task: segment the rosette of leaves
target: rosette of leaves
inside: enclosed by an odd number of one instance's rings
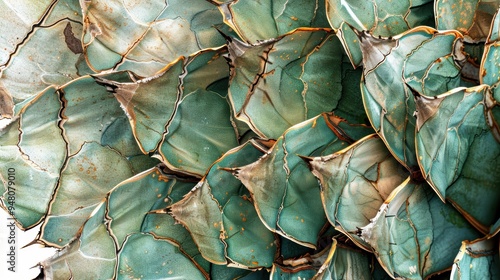
[[[498,38],[499,30],[498,1],[391,1],[381,0],[359,1],[203,0],[189,1],[90,1],[50,0],[33,3],[28,1],[3,1],[0,6],[5,15],[0,21],[0,175],[5,191],[0,200],[2,208],[11,210],[18,226],[26,231],[40,224],[40,233],[33,242],[60,249],[56,254],[39,264],[46,279],[165,279],[174,278],[203,279],[388,279],[392,278],[425,279],[450,275],[453,279],[498,278],[500,175],[500,108]],[[8,199],[8,168],[16,168],[16,201]]]

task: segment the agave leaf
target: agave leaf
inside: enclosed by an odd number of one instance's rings
[[[444,49],[443,53],[454,51],[454,47],[461,38],[459,33],[452,31],[437,32],[436,30],[426,27],[418,27],[392,38],[376,38],[364,32],[360,34],[361,46],[363,52],[364,76],[361,85],[364,103],[368,116],[374,128],[384,141],[394,157],[412,172],[416,172],[419,168],[416,160],[414,139],[415,131],[415,119],[413,115],[415,106],[411,91],[406,83],[405,76],[411,85],[417,88],[421,87],[429,92],[421,77],[425,77],[425,72],[435,60],[429,59],[418,60],[421,56],[412,56],[414,52],[425,51],[426,47],[430,47],[447,42],[448,46],[438,46]],[[448,77],[456,74],[452,72],[447,67],[435,70],[431,67],[433,75]],[[438,85],[429,86],[428,90],[447,88],[446,83],[434,82]],[[452,54],[459,58],[460,49]],[[436,58],[443,57],[439,53]]]
[[[348,0],[326,0],[327,17],[332,28],[336,31],[339,38],[349,54],[352,63],[355,67],[361,64],[361,53],[359,49],[359,44],[352,31],[348,25],[358,30],[366,30],[376,36],[385,36],[387,37],[399,34],[414,27],[421,25],[433,26],[433,1],[429,0],[422,0],[416,1],[404,0],[395,2],[391,1],[375,0],[366,1]]]
[[[267,41],[254,45],[250,45],[231,38],[228,46],[231,69],[229,93],[232,108],[237,119],[244,121],[261,137],[276,139],[289,127],[315,116],[321,113],[334,110],[336,114],[356,124],[365,117],[365,113],[361,109],[358,87],[350,87],[353,81],[359,80],[359,73],[355,72],[342,51],[342,47],[338,40],[330,30],[324,29],[299,29],[275,39]]]
[[[95,206],[115,184],[158,162],[142,154],[134,140],[125,116],[114,96],[96,83],[93,78],[87,75],[57,89],[52,87],[40,93],[35,97],[25,101],[16,113],[19,117],[2,131],[2,137],[6,144],[2,151],[2,156],[5,160],[6,170],[11,167],[15,168],[18,174],[16,203],[18,207],[15,217],[20,227],[27,229],[36,225],[47,215],[47,220],[42,227],[42,232],[39,238],[40,242],[57,246],[63,246],[74,236]],[[3,208],[8,206],[7,193],[8,187],[4,181],[5,194],[2,198]],[[53,227],[60,228],[60,231],[51,231]],[[36,203],[31,199],[34,194],[37,198]],[[92,107],[101,110],[87,110]],[[120,73],[112,76],[120,77]]]
[[[451,31],[449,32],[444,32],[435,35],[414,48],[411,53],[406,56],[403,68],[403,77],[406,84],[414,90],[424,95],[431,96],[435,96],[461,86],[474,86],[474,83],[463,79],[464,72],[467,68],[467,58],[465,53],[463,53],[464,43],[460,34],[456,32]]]
[[[177,108],[177,112],[172,120],[166,128],[168,132],[164,135],[160,145],[159,152],[161,156],[161,160],[166,163],[169,168],[175,171],[183,172],[202,177],[213,162],[230,149],[238,145],[238,141],[237,134],[230,118],[230,108],[226,98],[213,91],[201,89],[197,89],[182,99]]]
[[[4,192],[1,202],[3,208],[8,208],[9,202],[7,192],[14,187],[16,192],[14,216],[19,226],[23,229],[31,228],[40,222],[48,208],[48,204],[52,198],[53,190],[58,180],[60,170],[67,156],[66,144],[62,134],[62,129],[59,122],[59,114],[61,110],[61,102],[55,88],[50,87],[35,98],[28,106],[24,108],[23,113],[0,132],[0,155],[1,177],[3,182]],[[7,185],[8,172],[9,168],[14,168],[16,175],[15,186]],[[36,196],[36,200],[31,198]]]
[[[450,201],[471,223],[484,233],[489,232],[490,226],[500,218],[500,191],[497,184],[500,179],[500,145],[495,139],[486,121],[484,113],[485,109],[484,100],[486,93],[491,90],[487,84],[471,88],[459,88],[433,98],[422,96],[416,96],[417,112],[417,129],[416,138],[418,159],[424,177],[435,190],[441,199]]]
[[[397,276],[409,279],[426,279],[432,275],[451,268],[454,256],[462,240],[479,238],[481,234],[465,220],[463,216],[450,205],[442,203],[439,198],[426,183],[415,183],[409,178],[393,191],[370,224],[361,229],[361,238],[371,245],[377,258],[382,266],[393,278]]]
[[[435,3],[435,8],[436,28],[441,30],[454,29],[460,31],[469,42],[480,42],[485,40],[490,30],[490,24],[493,18],[494,13],[497,11],[500,1],[496,0],[470,0],[466,1],[450,0],[437,0]]]
[[[454,280],[465,279],[498,279],[500,276],[500,261],[498,247],[498,238],[490,239],[483,238],[472,241],[463,241],[458,254],[455,259],[450,279]]]
[[[144,233],[136,233],[128,236],[123,245],[123,249],[119,252],[118,273],[118,277],[137,279],[143,277],[152,279],[157,277],[193,279],[207,279],[201,271],[192,261],[183,254],[178,245],[168,240],[157,239],[152,235]]]
[[[273,0],[255,1],[244,1],[232,0],[225,3],[220,3],[219,8],[224,16],[224,22],[230,26],[247,43],[254,44],[260,41],[276,38],[297,28],[306,27],[328,27],[328,23],[326,19],[324,1],[305,1],[301,0],[297,1]],[[259,28],[254,27],[259,26]]]
[[[325,113],[288,129],[277,141],[269,151],[257,161],[248,165],[234,169],[235,174],[249,190],[254,201],[258,214],[267,227],[281,235],[307,247],[314,248],[320,229],[324,226],[326,219],[322,206],[316,202],[320,197],[318,182],[310,172],[306,164],[298,155],[313,156],[325,155],[341,149],[369,133],[371,129],[362,125],[351,125],[332,114]],[[304,208],[309,210],[304,212]]]
[[[321,187],[321,197],[328,220],[338,230],[344,233],[359,246],[366,250],[371,251],[371,247],[357,235],[358,229],[370,223],[370,219],[376,215],[380,207],[388,197],[391,192],[410,175],[392,156],[385,146],[383,142],[376,134],[372,134],[333,154],[321,157],[309,158],[308,163],[313,173],[319,180]]]
[[[499,43],[500,39],[499,35],[500,25],[500,16],[497,11],[491,23],[491,28],[489,31],[488,37],[486,39],[485,47],[480,67],[481,71],[480,78],[480,82],[484,84],[494,85],[500,81],[500,60],[498,56],[500,52]]]
[[[120,183],[109,192],[104,201],[97,208],[78,233],[77,238],[51,259],[42,263],[45,273],[49,272],[58,275],[66,270],[81,273],[85,270],[79,264],[94,259],[95,265],[114,275],[123,275],[133,273],[139,273],[144,265],[138,266],[137,252],[142,252],[141,259],[146,259],[156,250],[164,250],[161,254],[155,253],[148,262],[148,267],[154,267],[154,271],[142,272],[145,278],[156,278],[155,273],[161,269],[165,269],[165,275],[169,275],[169,271],[180,273],[177,269],[180,264],[187,266],[186,271],[182,272],[191,275],[200,275],[203,279],[209,269],[209,265],[204,263],[208,270],[204,270],[195,260],[199,254],[193,241],[185,229],[180,225],[175,225],[172,218],[167,214],[153,212],[178,199],[192,187],[194,183],[177,179],[173,176],[162,172],[162,166],[157,166]],[[97,251],[89,253],[85,251],[103,247],[106,251]],[[144,246],[140,251],[134,246]],[[119,262],[117,271],[115,271],[115,263]],[[142,242],[137,241],[129,241],[141,238]],[[126,269],[126,264],[130,265],[130,269]],[[75,261],[67,262],[68,258]],[[75,254],[81,250],[82,254]],[[148,236],[149,240],[143,237]]]
[[[97,71],[112,70],[130,70],[141,76],[151,76],[168,64],[181,56],[186,56],[205,48],[216,47],[224,45],[224,40],[213,26],[222,25],[222,16],[215,6],[204,0],[198,0],[190,1],[189,5],[185,5],[185,1],[149,1],[138,4],[133,1],[110,1],[95,0],[82,2],[84,24],[83,47],[86,58],[93,69]]]
[[[381,271],[381,267],[373,263],[373,255],[354,248],[339,242],[333,237],[333,243],[326,259],[322,266],[319,269],[317,273],[312,279],[315,280],[357,279],[389,279],[389,276],[385,272]]]
[[[144,153],[156,151],[164,133],[169,133],[168,126],[174,117],[180,102],[186,96],[198,89],[210,90],[214,91],[211,87],[219,81],[225,88],[226,93],[217,91],[222,95],[227,94],[227,79],[229,72],[226,62],[221,55],[227,51],[227,48],[207,49],[196,53],[187,58],[181,57],[167,66],[155,76],[130,82],[120,82],[96,78],[98,82],[108,87],[115,95],[127,114],[136,139]]]
[[[224,279],[237,280],[235,279],[242,280],[254,280],[269,279],[269,273],[267,270],[263,269],[255,271],[240,269],[226,266],[218,265],[212,265],[211,272],[211,279]]]
[[[60,86],[81,75],[86,74],[86,67],[82,53],[82,45],[80,39],[82,31],[81,10],[73,1],[38,1],[34,4],[30,1],[1,1],[0,8],[6,16],[0,18],[0,29],[2,33],[0,40],[0,118],[11,118],[14,114],[14,106],[24,100],[32,98],[41,91],[50,86]]]
[[[245,268],[251,268],[270,267],[272,263],[276,249],[274,242],[274,235],[266,229],[260,220],[253,205],[249,200],[247,192],[240,182],[229,173],[223,170],[229,168],[250,163],[258,159],[263,153],[258,147],[266,143],[260,143],[252,140],[229,151],[222,157],[214,163],[207,174],[201,181],[184,199],[172,205],[171,210],[173,216],[189,230],[204,257],[211,262],[217,264],[229,264]]]
[[[91,217],[84,225],[77,239],[76,239],[53,256],[41,262],[40,264],[46,277],[50,279],[66,279],[77,278],[79,279],[87,277],[94,278],[104,278],[111,279],[114,274],[115,267],[117,263],[117,256],[115,244],[112,238],[109,234],[105,224],[101,222],[105,219],[105,204],[101,203],[94,211]],[[92,269],[87,268],[92,267]]]

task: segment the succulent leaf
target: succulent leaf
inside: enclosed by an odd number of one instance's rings
[[[235,174],[249,190],[255,203],[258,214],[268,228],[277,233],[302,245],[314,248],[320,230],[327,221],[321,204],[314,202],[320,198],[319,186],[317,181],[307,168],[306,163],[297,155],[310,156],[322,156],[340,150],[360,138],[370,133],[371,128],[361,125],[352,125],[330,113],[326,113],[294,126],[289,129],[280,137],[269,151],[257,161],[248,165],[235,169]],[[308,209],[307,213],[302,209]]]
[[[305,27],[315,27],[324,28],[329,27],[325,13],[325,2],[317,0],[311,1],[307,1],[301,0],[297,1],[277,0],[249,1],[244,1],[232,0],[225,3],[220,3],[219,8],[224,16],[224,22],[230,26],[244,41],[251,44],[255,44],[261,41],[276,38],[298,28]],[[259,29],[254,27],[259,25]]]
[[[373,247],[376,256],[382,266],[393,278],[398,277],[409,279],[422,279],[451,268],[454,256],[458,250],[461,241],[479,238],[481,234],[469,224],[461,214],[448,204],[442,203],[439,198],[426,183],[414,183],[409,178],[393,191],[370,224],[361,229],[361,237]]]
[[[335,111],[336,115],[346,118],[349,122],[360,123],[366,117],[360,105],[359,88],[350,86],[352,81],[358,81],[360,73],[353,70],[352,66],[347,62],[340,43],[331,31],[326,29],[299,29],[278,38],[252,45],[232,39],[228,44],[231,69],[229,95],[231,103],[235,116],[249,125],[260,137],[276,139],[289,127],[313,117],[323,112]]]
[[[485,233],[489,232],[490,226],[500,218],[499,210],[500,192],[498,185],[500,178],[500,145],[495,139],[486,121],[484,113],[485,109],[484,101],[486,93],[491,90],[487,84],[471,88],[459,88],[433,98],[422,96],[416,97],[417,111],[417,123],[416,144],[419,163],[424,177],[435,190],[441,199],[450,201],[468,220],[480,230]],[[483,207],[490,210],[482,212]]]
[[[365,137],[344,149],[333,154],[320,157],[309,158],[308,163],[313,173],[319,180],[321,187],[321,197],[328,220],[338,230],[344,233],[359,246],[366,250],[371,251],[371,247],[357,235],[358,229],[369,224],[371,218],[374,218],[380,208],[391,192],[410,175],[392,156],[385,146],[383,142],[375,133]]]
[[[276,249],[274,234],[268,231],[260,220],[246,190],[241,183],[225,169],[247,164],[257,160],[263,153],[257,146],[266,143],[258,143],[252,140],[229,151],[225,155],[215,162],[206,175],[194,189],[180,201],[172,205],[171,211],[176,220],[185,225],[198,245],[201,253],[209,261],[216,264],[229,264],[245,268],[271,267]]]
[[[327,16],[331,26],[336,32],[350,58],[354,67],[361,65],[361,52],[359,48],[359,42],[352,31],[351,27],[360,30],[368,31],[376,36],[383,36],[387,37],[396,35],[414,27],[422,25],[433,26],[432,17],[433,1],[427,0],[412,1],[406,0],[396,2],[379,0],[360,1],[354,0],[326,0],[326,6]]]
[[[500,261],[498,247],[498,239],[483,239],[485,238],[472,241],[463,241],[458,254],[455,259],[450,279],[452,280],[469,279],[498,279],[500,276]]]
[[[138,5],[131,1],[108,1],[95,0],[82,2],[84,24],[83,49],[87,60],[90,66],[97,71],[111,70],[129,70],[141,76],[151,76],[168,64],[174,61],[181,56],[186,56],[205,48],[218,47],[224,45],[224,40],[213,26],[219,26],[223,24],[221,15],[215,6],[204,0],[195,0],[186,5],[184,1],[149,1]]]
[[[469,42],[479,42],[485,40],[489,32],[492,19],[500,4],[500,1],[496,0],[471,0],[465,1],[449,0],[437,0],[435,3],[435,8],[436,28],[440,30],[457,30],[461,32]]]
[[[54,86],[60,86],[82,75],[89,74],[83,55],[82,45],[80,39],[82,32],[82,20],[80,6],[73,1],[66,0],[56,1],[44,1],[33,3],[29,1],[14,2],[8,1],[1,1],[0,8],[5,15],[0,21],[0,29],[2,33],[0,40],[0,92],[0,118],[11,118],[15,115],[14,106],[24,100],[32,98],[47,87]]]

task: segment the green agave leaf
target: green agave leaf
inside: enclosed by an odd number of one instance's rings
[[[40,222],[48,209],[48,205],[52,198],[53,191],[59,178],[59,172],[67,156],[66,143],[63,136],[59,121],[59,116],[61,109],[61,102],[55,88],[51,86],[39,95],[24,109],[22,114],[16,118],[0,132],[0,172],[3,183],[3,196],[0,203],[5,210],[11,207],[9,212],[13,213],[19,227],[23,229],[29,229]],[[15,185],[7,185],[8,172],[12,167],[15,171]],[[16,195],[15,199],[9,199],[8,191],[14,191]],[[35,196],[37,200],[31,199]]]
[[[202,49],[220,46],[224,44],[224,40],[213,26],[223,25],[222,16],[215,6],[204,0],[195,0],[186,5],[184,1],[179,0],[167,1],[149,1],[138,4],[133,1],[111,1],[95,0],[93,1],[86,1],[82,4],[84,24],[83,49],[89,64],[95,71],[114,70],[130,70],[141,76],[151,76],[168,64],[174,61],[179,57],[189,55]]]
[[[199,269],[192,261],[183,254],[178,245],[168,240],[158,239],[152,235],[144,233],[136,233],[128,236],[123,245],[123,247],[118,256],[119,260],[118,265],[118,277],[137,279],[145,278],[148,279],[162,278],[195,279],[206,279],[205,275]]]
[[[393,278],[400,277],[407,279],[426,279],[432,275],[450,269],[453,263],[453,257],[459,249],[459,245],[462,240],[479,238],[481,234],[470,225],[461,214],[448,204],[442,203],[439,198],[426,183],[415,183],[409,178],[393,191],[370,224],[361,229],[361,238],[371,245],[377,258],[382,266]]]
[[[225,266],[217,265],[212,265],[211,273],[210,277],[213,279],[244,280],[254,280],[269,279],[269,272],[264,269],[253,271]]]
[[[1,1],[0,8],[5,15],[0,20],[0,29],[2,33],[0,41],[0,118],[12,118],[14,114],[14,106],[24,100],[32,98],[41,91],[50,86],[60,86],[81,75],[87,74],[80,37],[82,33],[82,25],[81,10],[77,2],[68,0],[54,1],[44,1],[33,2],[29,1]]]
[[[361,54],[358,41],[352,30],[348,25],[358,30],[367,30],[375,36],[383,36],[387,37],[396,35],[414,27],[422,25],[434,26],[433,19],[433,1],[429,0],[421,0],[415,1],[405,0],[394,2],[395,1],[372,0],[367,1],[347,0],[326,0],[326,12],[330,25],[337,33],[337,35],[346,49],[352,63],[355,67],[361,65]]]
[[[473,86],[477,84],[463,79],[463,76],[469,68],[466,55],[462,50],[465,46],[461,35],[457,32],[449,31],[451,32],[443,32],[435,35],[414,48],[406,57],[403,68],[403,77],[406,84],[414,90],[424,95],[431,96],[435,96],[461,86]]]
[[[500,26],[500,16],[497,11],[491,23],[491,28],[485,42],[485,47],[481,63],[480,69],[481,69],[480,79],[480,83],[492,85],[497,84],[500,79],[500,60],[498,57],[500,52],[500,48],[498,47],[498,43],[500,40],[499,34]]]
[[[370,133],[371,129],[363,125],[351,125],[330,113],[325,113],[316,117],[292,127],[283,134],[268,152],[257,161],[248,165],[233,169],[234,174],[249,190],[260,218],[269,229],[304,246],[315,248],[319,232],[326,222],[325,214],[320,203],[316,203],[320,197],[318,182],[308,169],[306,164],[298,155],[313,156],[321,156],[340,150],[360,138]]]
[[[459,33],[451,31],[438,32],[428,27],[418,27],[392,38],[376,38],[364,32],[360,33],[361,47],[363,51],[364,75],[361,86],[365,108],[371,123],[396,159],[412,172],[418,172],[418,165],[416,160],[414,139],[415,131],[415,119],[413,115],[415,106],[411,91],[407,83],[416,88],[420,88],[428,93],[454,85],[447,85],[448,76],[456,76],[454,68],[442,67],[438,69],[431,66],[434,62],[433,58],[439,58],[451,51],[457,57],[460,50],[453,52],[461,38]],[[427,85],[426,75],[430,71],[434,77],[442,75],[441,82],[431,81],[431,85]],[[436,56],[427,54],[427,48],[435,48],[436,44],[445,51],[437,52]],[[422,59],[422,55],[413,56],[424,51],[427,57],[434,56],[429,59]]]
[[[66,269],[71,272],[75,270],[83,272],[79,262],[85,262],[95,258],[96,266],[119,278],[125,275],[142,275],[147,279],[158,278],[156,272],[164,271],[166,276],[181,273],[188,273],[205,278],[209,271],[210,265],[200,257],[200,254],[189,234],[181,225],[175,224],[173,218],[167,214],[155,212],[178,200],[193,187],[196,183],[174,178],[175,175],[163,173],[164,166],[160,166],[147,170],[116,185],[107,195],[104,202],[99,205],[78,233],[77,238],[51,259],[42,263],[45,272],[49,271],[55,275],[63,274]],[[106,252],[98,250],[87,254],[73,254],[79,251],[85,252],[86,247],[90,249],[102,247]],[[74,258],[76,262],[70,262],[65,265],[60,264]],[[186,266],[185,270],[178,271],[179,265]],[[142,261],[147,260],[147,266],[139,265]],[[110,256],[103,258],[105,252]],[[87,244],[91,240],[92,248]],[[135,247],[140,245],[141,249]]]
[[[18,177],[16,189],[16,210],[12,211],[20,227],[27,230],[39,223],[47,216],[38,239],[42,243],[59,247],[65,245],[76,233],[96,205],[114,185],[138,172],[158,163],[142,154],[134,139],[123,111],[113,95],[109,93],[91,77],[85,76],[57,89],[52,87],[40,93],[35,97],[22,103],[22,107],[15,113],[20,116],[2,130],[2,144],[1,155],[5,173],[10,168],[15,168]],[[9,206],[7,181],[3,181],[5,192],[1,199],[4,209]],[[121,74],[113,74],[117,79]],[[33,200],[34,195],[38,200]],[[61,229],[56,231],[51,228]]]
[[[252,140],[229,151],[212,165],[208,173],[194,189],[180,201],[171,206],[171,211],[174,217],[188,229],[204,257],[211,262],[217,264],[225,264],[245,268],[252,268],[271,267],[276,249],[275,238],[272,232],[268,231],[260,220],[246,190],[240,182],[224,169],[231,168],[250,163],[256,160],[262,155],[268,144]]]
[[[356,279],[390,279],[388,275],[385,272],[381,271],[381,267],[374,263],[373,262],[373,255],[343,244],[338,241],[334,238],[329,252],[327,258],[316,274],[312,279],[317,280]]]
[[[477,42],[484,41],[488,34],[493,16],[498,9],[500,1],[496,0],[469,0],[465,1],[451,0],[437,0],[435,3],[435,10],[436,28],[440,30],[454,29],[460,31],[468,41]]]
[[[230,107],[226,98],[213,91],[202,89],[197,89],[183,98],[176,110],[176,114],[166,128],[167,133],[164,135],[160,145],[159,152],[162,160],[172,170],[191,174],[195,176],[202,177],[214,161],[223,155],[228,150],[238,145],[238,137],[237,132],[231,121],[231,114]]]
[[[452,270],[450,279],[454,280],[465,279],[498,279],[500,276],[500,261],[498,247],[498,239],[484,239],[484,238],[468,242],[470,241],[463,241],[458,254],[455,259]]]
[[[104,203],[101,203],[94,211],[89,219],[82,228],[78,237],[50,258],[43,261],[40,264],[43,270],[44,276],[50,279],[84,279],[88,277],[96,279],[99,278],[111,279],[115,274],[115,267],[117,263],[117,256],[115,244],[112,237],[109,234],[106,225],[104,224],[106,208]]]
[[[379,209],[392,191],[410,175],[392,156],[385,146],[383,142],[375,133],[365,137],[344,149],[327,156],[308,158],[307,160],[312,172],[319,180],[321,187],[321,197],[328,220],[338,230],[344,233],[354,242],[363,249],[371,251],[371,247],[357,235],[358,229],[369,224],[371,218],[375,217]]]
[[[326,29],[299,29],[280,37],[254,45],[250,45],[234,39],[228,39],[229,57],[231,67],[229,97],[236,118],[247,123],[253,131],[263,138],[277,138],[289,127],[313,117],[323,112],[334,111],[338,115],[354,123],[358,123],[366,117],[365,113],[361,110],[361,104],[358,87],[352,87],[353,81],[358,81],[360,73],[353,70],[342,50],[342,46],[331,31]]]
[[[224,16],[224,22],[230,26],[247,43],[254,44],[260,41],[276,38],[295,29],[303,27],[317,27],[324,28],[328,27],[328,23],[325,13],[325,2],[316,0],[312,1],[306,1],[302,0],[296,1],[275,0],[253,1],[242,1],[224,1],[227,3],[220,3],[219,8]],[[259,28],[254,27],[259,26]]]
[[[433,98],[422,96],[416,96],[417,112],[417,123],[416,144],[419,163],[424,177],[435,190],[441,199],[449,201],[475,226],[484,233],[489,232],[490,228],[500,217],[500,191],[497,184],[500,179],[500,145],[495,139],[486,121],[484,113],[485,109],[484,101],[486,93],[492,90],[486,85],[468,88],[459,88]]]
[[[144,153],[156,151],[164,133],[169,133],[168,127],[175,115],[180,102],[186,96],[198,89],[210,90],[215,91],[210,87],[218,82],[225,86],[225,92],[219,92],[223,95],[227,94],[227,80],[229,72],[226,62],[222,55],[227,51],[227,48],[207,49],[196,53],[186,58],[182,57],[168,65],[156,76],[125,83],[101,79],[97,81],[108,87],[115,95],[127,114],[136,139]]]

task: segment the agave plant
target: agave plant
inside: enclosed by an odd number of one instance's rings
[[[5,189],[0,204],[14,218],[19,229],[29,230],[40,224],[40,232],[33,242],[58,249],[56,255],[39,263],[41,279],[430,279],[500,279],[500,87],[500,0],[355,1],[207,0],[177,1],[55,0],[35,2],[0,2],[1,10],[10,12],[0,19],[0,175]],[[15,182],[8,179],[12,169],[16,171]]]

